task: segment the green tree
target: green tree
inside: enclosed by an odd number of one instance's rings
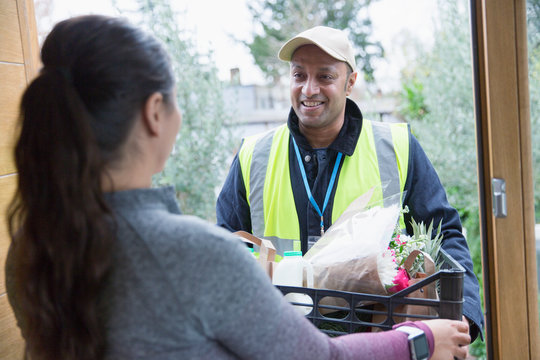
[[[211,221],[215,219],[216,188],[220,185],[229,163],[230,154],[223,149],[231,149],[231,136],[224,124],[229,117],[226,111],[223,96],[223,85],[218,78],[217,69],[213,63],[212,54],[199,54],[190,34],[179,26],[178,15],[172,9],[168,0],[137,0],[137,16],[141,26],[145,27],[165,44],[171,57],[177,82],[177,99],[182,115],[182,125],[172,153],[163,171],[154,178],[154,185],[173,184],[183,212],[201,217]]]
[[[413,131],[436,169],[448,195],[449,202],[459,211],[464,227],[467,231],[467,239],[473,260],[475,272],[481,287],[483,282],[482,276],[480,238],[479,232],[476,133],[474,110],[473,87],[471,56],[471,36],[467,0],[443,1],[439,0],[433,46],[419,53],[411,69],[403,72],[404,76],[402,80],[403,92],[401,109],[404,117],[410,124]],[[485,357],[485,345],[478,340],[470,348],[474,356]],[[410,110],[421,109],[416,112]]]
[[[405,117],[409,119],[423,119],[427,112],[427,107],[425,103],[425,98],[423,89],[423,85],[417,78],[413,76],[408,78],[403,78],[401,96],[404,100],[399,108],[399,112]]]
[[[372,59],[383,57],[383,48],[379,42],[371,40],[372,28],[370,19],[366,10],[372,0],[258,0],[247,3],[253,18],[255,29],[252,41],[244,41],[245,45],[249,48],[256,64],[270,80],[277,81],[288,71],[287,66],[277,58],[278,51],[283,43],[291,37],[302,31],[314,26],[323,25],[346,30],[356,49],[358,66],[363,70],[366,81],[373,81],[373,72]]]
[[[471,37],[466,0],[449,2],[439,0],[439,11],[433,47],[418,56],[415,70],[410,78],[403,79],[404,93],[408,95],[403,99],[407,109],[419,109],[416,113],[411,111],[403,113],[437,170],[448,193],[450,202],[462,211],[462,216],[477,216],[478,200],[477,194],[475,124],[472,82],[472,73],[470,41]]]
[[[540,0],[528,0],[526,6],[527,13],[528,35],[529,48],[532,49],[540,47]]]

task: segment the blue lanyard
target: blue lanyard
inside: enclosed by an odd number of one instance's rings
[[[319,215],[321,220],[320,224],[321,230],[321,237],[324,233],[324,221],[323,214],[328,203],[329,198],[333,188],[339,166],[342,156],[341,152],[338,153],[331,177],[326,193],[323,205],[323,209],[321,211],[312,194],[310,190],[304,166],[303,165],[298,147],[293,136],[292,138],[294,147],[297,159],[303,180],[305,186],[306,192],[311,203]]]

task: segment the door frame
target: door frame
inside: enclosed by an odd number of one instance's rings
[[[538,294],[534,226],[534,195],[532,169],[531,129],[529,105],[526,0],[471,0],[471,15],[473,70],[478,159],[480,218],[483,258],[484,296],[488,358],[493,359],[537,359],[539,354]],[[504,179],[506,183],[507,216],[503,217],[494,217],[492,178]]]

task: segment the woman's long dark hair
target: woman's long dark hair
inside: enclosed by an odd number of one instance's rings
[[[152,93],[159,92],[169,101],[174,83],[168,55],[155,39],[120,19],[101,16],[82,16],[58,23],[45,40],[41,53],[43,69],[27,88],[22,99],[20,113],[20,135],[15,150],[15,159],[18,172],[18,189],[8,212],[9,231],[12,238],[11,256],[16,301],[28,355],[33,359],[99,359],[103,357],[106,343],[102,315],[98,310],[98,294],[111,267],[111,253],[114,236],[111,226],[111,215],[103,196],[102,184],[105,168],[121,156],[120,150],[145,102]]]

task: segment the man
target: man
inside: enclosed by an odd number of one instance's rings
[[[363,120],[360,110],[352,100],[348,99],[357,78],[354,52],[345,34],[340,30],[319,26],[301,33],[287,42],[279,51],[279,58],[290,62],[290,90],[292,107],[287,124],[263,134],[244,139],[241,149],[233,161],[230,171],[217,202],[217,223],[232,231],[244,230],[273,241],[279,254],[289,250],[301,250],[304,254],[330,226],[354,199],[375,186],[374,200],[382,200],[396,194],[403,194],[402,203],[411,209],[403,218],[408,233],[412,233],[411,218],[418,222],[438,224],[442,219],[443,248],[466,269],[463,313],[469,321],[472,339],[476,338],[483,324],[477,280],[472,270],[473,265],[457,211],[448,204],[445,191],[432,165],[406,124],[389,124]]]

